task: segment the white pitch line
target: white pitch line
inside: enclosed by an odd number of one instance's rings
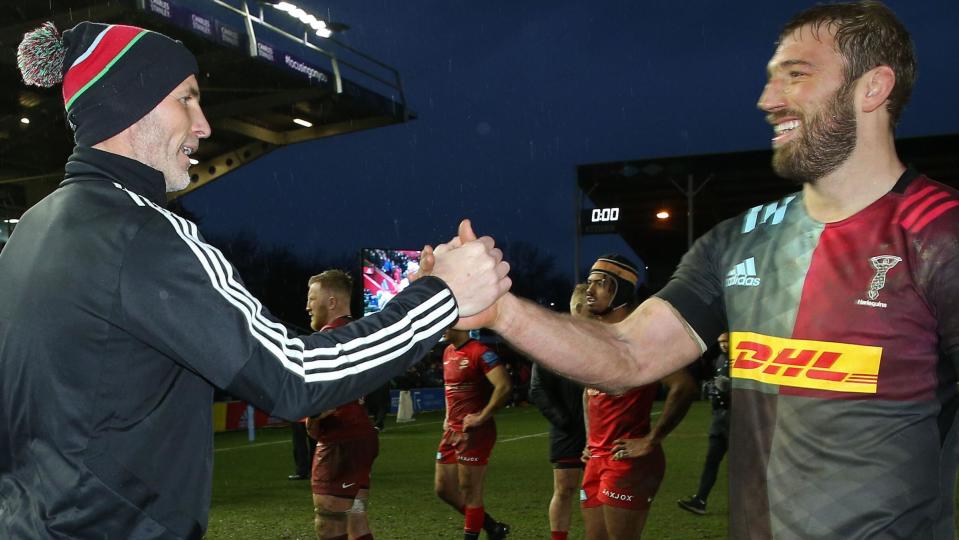
[[[239,446],[214,449],[214,452],[218,452],[253,448],[281,444],[291,444],[291,441],[285,440],[277,441],[259,443],[255,443]],[[442,424],[442,421],[433,421],[429,422],[412,422],[401,425],[391,426],[388,431],[392,431],[403,428],[427,425]],[[540,437],[548,434],[548,432],[543,432],[534,434],[515,437],[499,440],[500,443],[510,442],[527,438]],[[652,411],[651,416],[658,416],[662,411]],[[428,436],[434,436],[434,434],[428,434]],[[520,413],[527,411],[521,411]]]
[[[497,441],[501,443],[510,442],[523,439],[536,437],[540,437],[548,434],[548,432],[541,432],[543,433],[538,433],[508,438]],[[655,411],[650,414],[651,417],[661,414],[661,411]]]
[[[394,426],[390,426],[389,430],[383,430],[386,431],[392,431],[398,429],[427,425],[441,424],[444,422],[442,421],[420,422],[414,419],[413,421],[407,422]]]
[[[536,437],[540,437],[548,434],[548,432],[538,433],[534,434],[515,437],[499,440],[500,443],[510,442],[523,439]]]
[[[214,452],[228,451],[232,450],[253,448],[281,444],[291,444],[291,440],[281,440],[283,441],[278,441],[255,443],[239,446],[222,448],[218,448],[214,449]]]

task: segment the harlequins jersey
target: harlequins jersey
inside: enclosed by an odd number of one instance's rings
[[[741,217],[723,222],[697,241],[659,296],[672,304],[707,343],[724,329],[729,327],[732,389],[730,449],[730,532],[732,538],[953,538],[957,452],[956,431],[956,363],[959,358],[959,201],[955,191],[908,170],[892,191],[848,219],[823,225],[805,212],[802,193],[748,211]]]
[[[451,344],[445,350],[443,355],[445,392],[449,428],[458,431],[463,431],[462,420],[468,414],[481,412],[488,403],[492,393],[492,386],[485,374],[500,365],[499,356],[479,341],[469,340],[461,347],[457,348]]]
[[[646,437],[650,430],[650,412],[659,383],[636,388],[619,395],[610,394],[591,388],[587,389],[588,446],[592,457],[610,457],[613,443],[618,439]]]

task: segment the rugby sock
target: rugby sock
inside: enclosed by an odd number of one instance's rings
[[[333,537],[326,537],[326,540],[348,540],[348,534],[342,534],[344,535],[340,535]]]
[[[483,517],[483,523],[482,527],[487,533],[491,533],[496,531],[496,527],[500,524],[493,517],[484,510]],[[467,509],[465,506],[461,506],[457,509],[460,513],[465,515]]]
[[[467,534],[472,533],[477,534],[484,528],[484,515],[485,517],[484,507],[480,506],[481,507],[465,507],[465,516],[464,529]]]
[[[368,534],[356,538],[356,540],[374,540],[372,533],[368,533]]]
[[[568,531],[551,531],[551,540],[568,540]]]

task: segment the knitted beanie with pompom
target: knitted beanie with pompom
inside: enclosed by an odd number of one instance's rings
[[[159,33],[132,26],[82,22],[60,35],[53,23],[47,22],[37,29],[26,34],[18,47],[17,62],[25,83],[49,88],[62,82],[66,116],[78,145],[91,146],[119,133],[142,118],[188,77],[198,72],[197,60],[182,43]]]

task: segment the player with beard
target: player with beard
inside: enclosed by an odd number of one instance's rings
[[[367,517],[371,469],[379,450],[378,435],[359,399],[352,401],[307,419],[307,432],[317,442],[311,477],[317,539],[322,540],[373,540]],[[313,331],[325,332],[347,325],[352,319],[350,312],[350,301],[352,290],[352,279],[345,271],[333,269],[312,277],[308,281],[307,311]]]
[[[959,363],[959,243],[959,193],[904,165],[895,150],[894,128],[911,93],[917,64],[909,31],[880,1],[815,6],[798,14],[784,26],[767,69],[768,79],[757,104],[773,128],[773,164],[778,174],[801,183],[801,191],[719,224],[696,241],[665,287],[617,325],[605,325],[555,314],[509,294],[472,321],[490,328],[551,369],[591,386],[617,391],[647,384],[695,360],[728,327],[732,383],[730,441],[730,537],[740,538],[955,538],[956,472],[958,451],[956,370]],[[473,238],[463,234],[437,249],[443,252]]]
[[[583,482],[582,508],[586,538],[590,540],[620,540],[640,538],[654,497],[664,476],[666,463],[661,443],[682,419],[688,410],[696,391],[694,381],[684,367],[660,380],[668,391],[662,412],[656,425],[651,427],[650,412],[658,390],[656,382],[619,393],[606,392],[596,388],[587,388],[584,394],[587,430],[587,446],[583,455],[586,466]],[[625,319],[634,308],[638,273],[635,265],[621,255],[609,254],[596,259],[587,280],[586,303],[591,315],[606,324],[615,324]]]

